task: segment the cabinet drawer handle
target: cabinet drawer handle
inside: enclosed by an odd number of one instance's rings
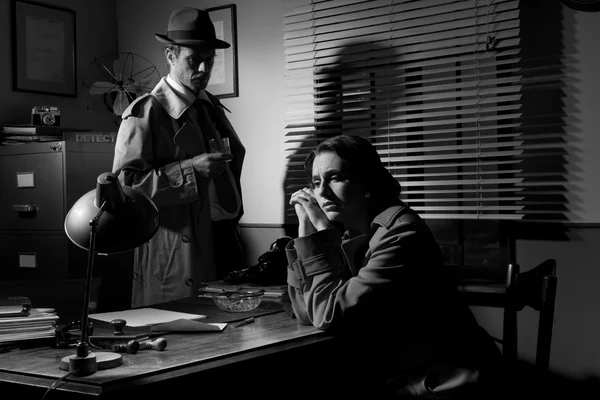
[[[38,208],[38,206],[34,205],[13,205],[12,207],[14,212],[35,212]]]

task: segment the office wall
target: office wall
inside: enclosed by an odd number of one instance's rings
[[[248,250],[248,262],[252,263],[276,239],[287,232],[282,228],[284,203],[282,184],[285,167],[283,107],[286,99],[283,88],[284,70],[283,41],[284,0],[193,1],[175,0],[168,2],[156,0],[118,0],[117,5],[119,51],[133,51],[150,59],[166,73],[160,44],[153,35],[165,31],[170,10],[178,6],[212,7],[233,3],[237,4],[240,97],[222,100],[232,112],[230,117],[248,151],[242,179],[246,213],[242,220],[243,232]],[[600,241],[600,229],[572,228],[567,241],[519,240],[517,244],[517,260],[525,270],[549,257],[557,258],[559,281],[556,310],[556,320],[551,367],[555,372],[582,379],[590,375],[600,376],[599,352],[600,320],[598,313],[600,278],[592,250]],[[600,192],[596,171],[600,170],[600,137],[598,133],[600,115],[597,111],[600,100],[600,64],[596,41],[600,33],[600,15],[583,13],[565,9],[565,49],[576,63],[565,96],[570,143],[569,173],[573,183],[568,194],[572,204],[571,217],[578,222],[600,222]],[[533,360],[537,314],[528,311],[520,314],[520,353],[524,358]],[[501,323],[501,314],[494,311],[477,309],[477,316],[495,334]]]
[[[284,72],[283,39],[283,4],[278,0],[226,1],[195,1],[175,0],[167,2],[152,0],[118,0],[117,7],[119,50],[135,52],[151,60],[165,76],[168,70],[164,60],[161,43],[155,39],[154,33],[166,33],[169,14],[173,8],[184,6],[207,8],[235,3],[237,10],[238,61],[239,79],[239,97],[222,99],[223,104],[232,112],[228,115],[247,150],[242,177],[245,213],[242,223],[283,223],[283,195],[282,186],[286,162],[284,152],[284,90],[283,86]]]
[[[563,7],[563,27],[564,49],[567,79],[564,96],[564,109],[566,113],[566,131],[568,139],[568,178],[569,220],[575,222],[600,223],[600,179],[597,174],[600,169],[600,115],[598,106],[600,102],[600,53],[597,40],[600,29],[600,14],[580,12]]]
[[[579,12],[563,7],[564,53],[568,62],[564,102],[566,115],[569,182],[567,186],[571,221],[580,221],[586,223],[571,225],[563,240],[518,240],[516,244],[516,258],[524,271],[549,258],[556,258],[558,281],[551,366],[557,370],[576,377],[600,376],[600,345],[597,340],[600,335],[600,272],[598,268],[597,246],[600,242],[600,180],[597,175],[600,170],[600,114],[597,109],[600,102],[600,54],[596,37],[600,34],[600,14]],[[520,343],[528,358],[533,359],[537,313],[528,310],[520,315]]]
[[[67,97],[19,92],[12,91],[12,43],[11,20],[11,0],[0,0],[0,53],[4,55],[0,60],[0,124],[30,124],[31,110],[34,105],[48,105],[57,106],[61,113],[61,126],[83,129],[95,129],[101,131],[115,131],[116,127],[112,124],[107,116],[100,118],[87,111],[84,101],[85,97],[84,89],[81,85],[83,76],[95,57],[100,57],[117,51],[115,0],[38,0],[37,3],[74,10],[76,14],[76,53],[78,97]]]
[[[166,71],[161,45],[154,37],[154,33],[166,31],[169,13],[176,6],[212,7],[235,3],[237,7],[240,96],[236,98],[224,99],[223,103],[232,111],[231,119],[248,150],[242,181],[246,211],[242,223],[279,224],[284,222],[282,179],[285,169],[285,153],[283,112],[286,99],[284,90],[283,17],[285,1],[279,0],[261,0],[245,1],[211,0],[197,1],[175,0],[168,2],[152,0],[119,0],[117,4],[119,51],[134,51],[150,59],[164,75]],[[569,140],[567,162],[569,183],[567,196],[569,200],[568,218],[575,222],[600,222],[600,192],[597,188],[595,172],[600,170],[600,158],[596,156],[600,147],[600,137],[597,133],[600,125],[600,114],[595,111],[600,98],[597,73],[600,55],[593,44],[598,32],[597,13],[577,12],[564,7],[563,36],[565,53],[569,55],[566,62],[572,65],[567,69],[568,79],[565,89],[566,130]]]

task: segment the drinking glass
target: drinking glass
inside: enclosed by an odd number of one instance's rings
[[[210,139],[209,144],[211,153],[220,153],[232,155],[230,147],[229,138],[227,137],[221,137],[223,138]],[[231,161],[232,160],[227,160],[227,162]]]

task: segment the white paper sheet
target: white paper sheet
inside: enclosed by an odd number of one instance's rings
[[[93,319],[109,322],[115,319],[124,319],[126,322],[126,326],[135,327],[148,326],[172,321],[180,319],[184,319],[188,320],[204,318],[207,316],[203,315],[183,313],[179,312],[150,308],[139,308],[141,309],[136,309],[114,312],[90,314],[89,317]]]
[[[153,325],[151,329],[152,332],[189,332],[220,331],[224,330],[228,323],[205,323],[201,321],[193,321],[181,319],[161,324]]]

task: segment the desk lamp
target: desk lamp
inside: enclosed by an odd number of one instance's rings
[[[64,226],[67,236],[74,244],[88,252],[84,306],[81,321],[81,337],[76,348],[76,354],[65,357],[61,360],[61,369],[67,369],[77,375],[90,375],[101,369],[113,368],[122,364],[121,354],[111,352],[99,352],[95,354],[90,351],[88,327],[88,319],[94,259],[95,253],[111,254],[124,252],[135,248],[151,239],[158,229],[159,219],[159,212],[152,200],[140,191],[121,185],[116,175],[112,173],[103,173],[97,177],[96,189],[90,191],[77,200],[66,216]]]

